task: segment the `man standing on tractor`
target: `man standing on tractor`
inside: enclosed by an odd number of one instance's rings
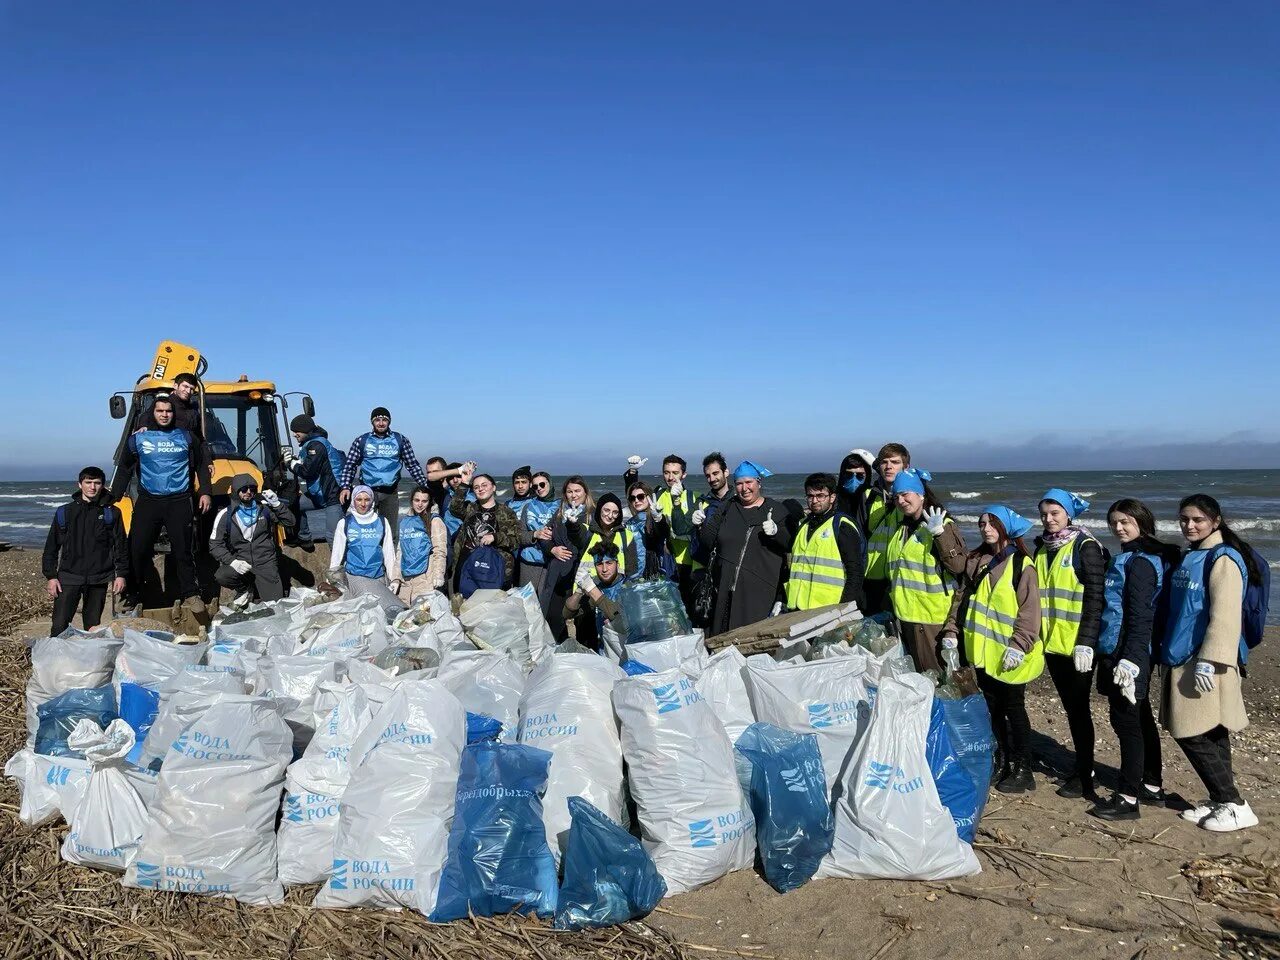
[[[148,425],[127,439],[112,486],[111,495],[116,501],[126,494],[134,469],[138,474],[138,494],[134,504],[129,540],[131,578],[129,606],[140,602],[152,567],[155,544],[162,529],[168,535],[177,583],[176,596],[195,614],[206,612],[199,594],[194,555],[194,517],[192,497],[194,492],[201,513],[207,513],[211,506],[210,466],[207,448],[197,436],[175,424],[175,403],[167,395],[154,400]]]

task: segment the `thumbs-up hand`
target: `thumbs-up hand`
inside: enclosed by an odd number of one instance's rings
[[[771,537],[776,535],[778,531],[778,527],[772,516],[772,508],[770,508],[764,522],[761,527],[763,533],[767,536]]]

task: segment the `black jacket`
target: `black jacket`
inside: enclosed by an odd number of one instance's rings
[[[313,481],[318,479],[324,499],[321,507],[339,504],[339,491],[338,480],[334,475],[326,448],[319,438],[323,436],[327,440],[327,433],[318,427],[314,436],[306,441],[301,448],[301,455],[292,468],[293,473],[300,479],[303,490]]]
[[[1098,691],[1106,696],[1119,693],[1112,676],[1116,664],[1122,659],[1128,660],[1140,669],[1135,682],[1135,695],[1140,700],[1148,696],[1152,661],[1161,643],[1167,612],[1157,596],[1156,573],[1151,564],[1137,558],[1129,562],[1122,599],[1122,621],[1116,649],[1112,655],[1101,655],[1098,673]],[[1161,583],[1167,586],[1170,574],[1180,561],[1179,548],[1145,536],[1124,545],[1124,552],[1138,551],[1163,558],[1165,567]]]
[[[118,508],[112,508],[110,525],[105,520],[105,508],[113,503],[111,495],[104,490],[92,501],[86,502],[78,490],[70,502],[60,509],[64,523],[60,524],[56,513],[47,537],[42,560],[42,571],[45,579],[58,579],[66,585],[99,585],[108,583],[116,577],[126,577],[128,572],[128,554],[123,519]]]
[[[231,503],[217,514],[211,532],[209,546],[211,555],[221,564],[229,565],[234,560],[245,560],[255,568],[267,568],[279,562],[275,531],[276,524],[291,530],[295,525],[295,516],[283,503],[277,509],[260,502],[257,521],[246,536],[235,516],[239,506],[238,491],[254,480],[248,474],[238,474],[233,478]]]

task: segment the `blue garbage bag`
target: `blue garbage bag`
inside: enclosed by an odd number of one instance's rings
[[[975,833],[986,802],[993,770],[994,755],[996,746],[989,713],[984,696],[977,693],[961,699],[935,699],[935,706],[941,706],[954,752],[973,783],[978,801],[973,826]]]
[[[564,857],[564,880],[561,886],[554,921],[555,928],[572,930],[607,927],[643,917],[652,911],[667,892],[666,883],[640,842],[584,798],[574,796],[567,799],[571,822]]]
[[[133,730],[135,735],[135,743],[126,759],[133,763],[137,764],[141,758],[143,743],[158,713],[160,695],[158,691],[142,685],[127,681],[120,684],[119,711],[120,718],[125,720]]]
[[[794,733],[764,722],[749,725],[738,739],[734,749],[751,762],[750,801],[756,824],[758,851],[766,881],[781,893],[800,887],[814,875],[822,858],[831,850],[834,834],[834,822],[822,759],[815,735]]]
[[[951,814],[959,837],[967,843],[973,843],[981,802],[978,791],[971,776],[961,763],[953,745],[941,700],[934,699],[931,711],[930,724],[926,739],[926,757],[941,801]]]
[[[468,744],[496,740],[500,737],[502,730],[502,722],[492,717],[466,711],[466,731]]]
[[[54,697],[37,707],[38,726],[34,746],[35,752],[52,756],[84,758],[81,752],[72,750],[67,744],[67,738],[81,719],[90,719],[104,728],[113,720],[117,718],[116,699],[113,688],[109,685],[96,688],[76,688]]]
[[[526,745],[483,742],[466,746],[462,755],[454,815],[436,906],[429,919],[438,923],[466,917],[469,911],[481,917],[514,912],[551,916],[557,901],[557,869],[547,842],[540,796],[545,789],[552,753]]]
[[[652,668],[637,660],[632,659],[628,659],[621,665],[624,672],[629,676],[636,676],[655,672]]]

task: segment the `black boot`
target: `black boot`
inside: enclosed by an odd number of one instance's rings
[[[1035,790],[1035,785],[1029,761],[1023,760],[1017,760],[1011,766],[1010,772],[996,784],[996,788],[999,792],[1007,794],[1019,794]]]
[[[1090,776],[1087,780],[1078,774],[1073,774],[1057,788],[1056,793],[1059,797],[1074,799],[1083,798],[1097,804],[1100,798],[1096,795],[1094,778]]]
[[[1120,821],[1141,819],[1139,803],[1127,801],[1117,793],[1106,800],[1100,801],[1088,811],[1089,815],[1108,821]]]

